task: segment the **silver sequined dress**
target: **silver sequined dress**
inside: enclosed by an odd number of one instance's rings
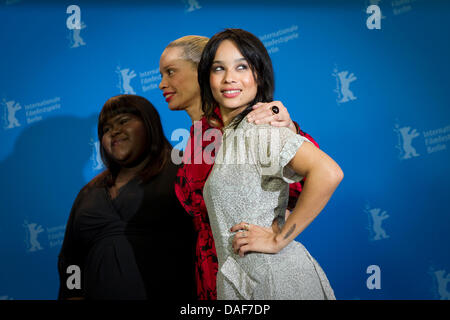
[[[335,299],[334,293],[325,274],[320,266],[301,243],[293,241],[277,254],[249,253],[242,257],[234,253],[231,246],[234,233],[229,231],[232,226],[242,221],[261,226],[270,227],[274,218],[279,216],[284,218],[289,196],[289,183],[300,181],[302,177],[298,175],[287,165],[302,144],[307,139],[287,129],[249,123],[244,119],[235,130],[226,126],[221,147],[217,154],[214,166],[204,186],[203,193],[215,242],[219,266],[217,277],[217,298],[221,300],[262,299],[266,300],[285,299]]]

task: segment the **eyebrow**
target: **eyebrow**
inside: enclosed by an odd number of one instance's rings
[[[162,71],[166,71],[166,70],[171,68],[175,68],[177,67],[173,64],[169,64],[165,66],[162,68]],[[160,71],[161,73],[161,68]]]
[[[235,62],[246,61],[248,61],[244,58],[241,58],[234,60]],[[220,60],[217,60],[213,61],[213,65],[215,63],[220,63],[218,64],[223,63],[224,63],[224,62]]]

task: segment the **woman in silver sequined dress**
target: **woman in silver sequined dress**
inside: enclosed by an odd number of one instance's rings
[[[256,102],[273,101],[274,79],[271,61],[266,49],[259,39],[250,33],[240,29],[227,29],[212,37],[204,49],[198,71],[204,114],[212,124],[219,124],[214,108],[219,106],[224,125],[222,146],[217,150],[214,166],[204,187],[203,193],[209,216],[219,262],[219,271],[217,277],[217,299],[335,299],[334,293],[326,276],[319,264],[300,243],[294,240],[315,218],[324,207],[343,177],[342,170],[331,158],[303,137],[295,134],[287,128],[279,128],[242,121]],[[288,197],[288,184],[299,180],[306,178],[303,190],[294,209],[277,233],[270,227],[275,217],[284,218]]]

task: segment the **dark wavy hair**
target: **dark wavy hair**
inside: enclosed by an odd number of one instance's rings
[[[233,119],[235,128],[251,110],[253,105],[259,102],[268,102],[273,101],[273,94],[275,86],[274,79],[274,74],[271,59],[264,45],[256,36],[249,32],[241,29],[226,29],[214,35],[209,41],[203,51],[201,59],[198,68],[198,81],[201,89],[202,107],[204,114],[210,123],[214,126],[220,126],[221,122],[218,116],[214,111],[217,105],[212,93],[210,85],[210,74],[212,65],[218,48],[222,41],[229,40],[234,42],[249,65],[252,71],[257,84],[257,93],[254,99],[247,108]]]
[[[108,120],[120,114],[129,113],[137,116],[143,121],[146,132],[147,142],[147,154],[142,156],[150,155],[150,160],[146,166],[140,173],[141,182],[147,182],[161,171],[170,157],[171,145],[164,134],[159,114],[151,102],[143,97],[137,95],[123,94],[112,97],[106,101],[99,115],[98,122],[98,137],[100,144],[100,152],[103,163],[107,169],[91,181],[90,186],[106,186],[110,187],[114,184],[121,167],[106,151],[102,143],[103,134],[103,129]]]

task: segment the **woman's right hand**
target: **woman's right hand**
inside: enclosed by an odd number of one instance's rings
[[[295,133],[297,133],[297,128],[292,120],[288,111],[281,101],[266,102],[268,103],[259,102],[252,107],[253,109],[247,116],[247,120],[256,124],[269,124],[276,127],[286,127],[290,129]],[[279,110],[278,114],[274,114],[272,110],[272,106],[276,106]]]
[[[238,254],[242,257],[248,252],[273,253],[278,253],[282,248],[278,246],[276,240],[277,234],[272,227],[263,227],[253,224],[249,224],[245,222],[241,222],[230,229],[231,232],[236,232],[236,233],[233,239],[232,245],[234,252]]]

